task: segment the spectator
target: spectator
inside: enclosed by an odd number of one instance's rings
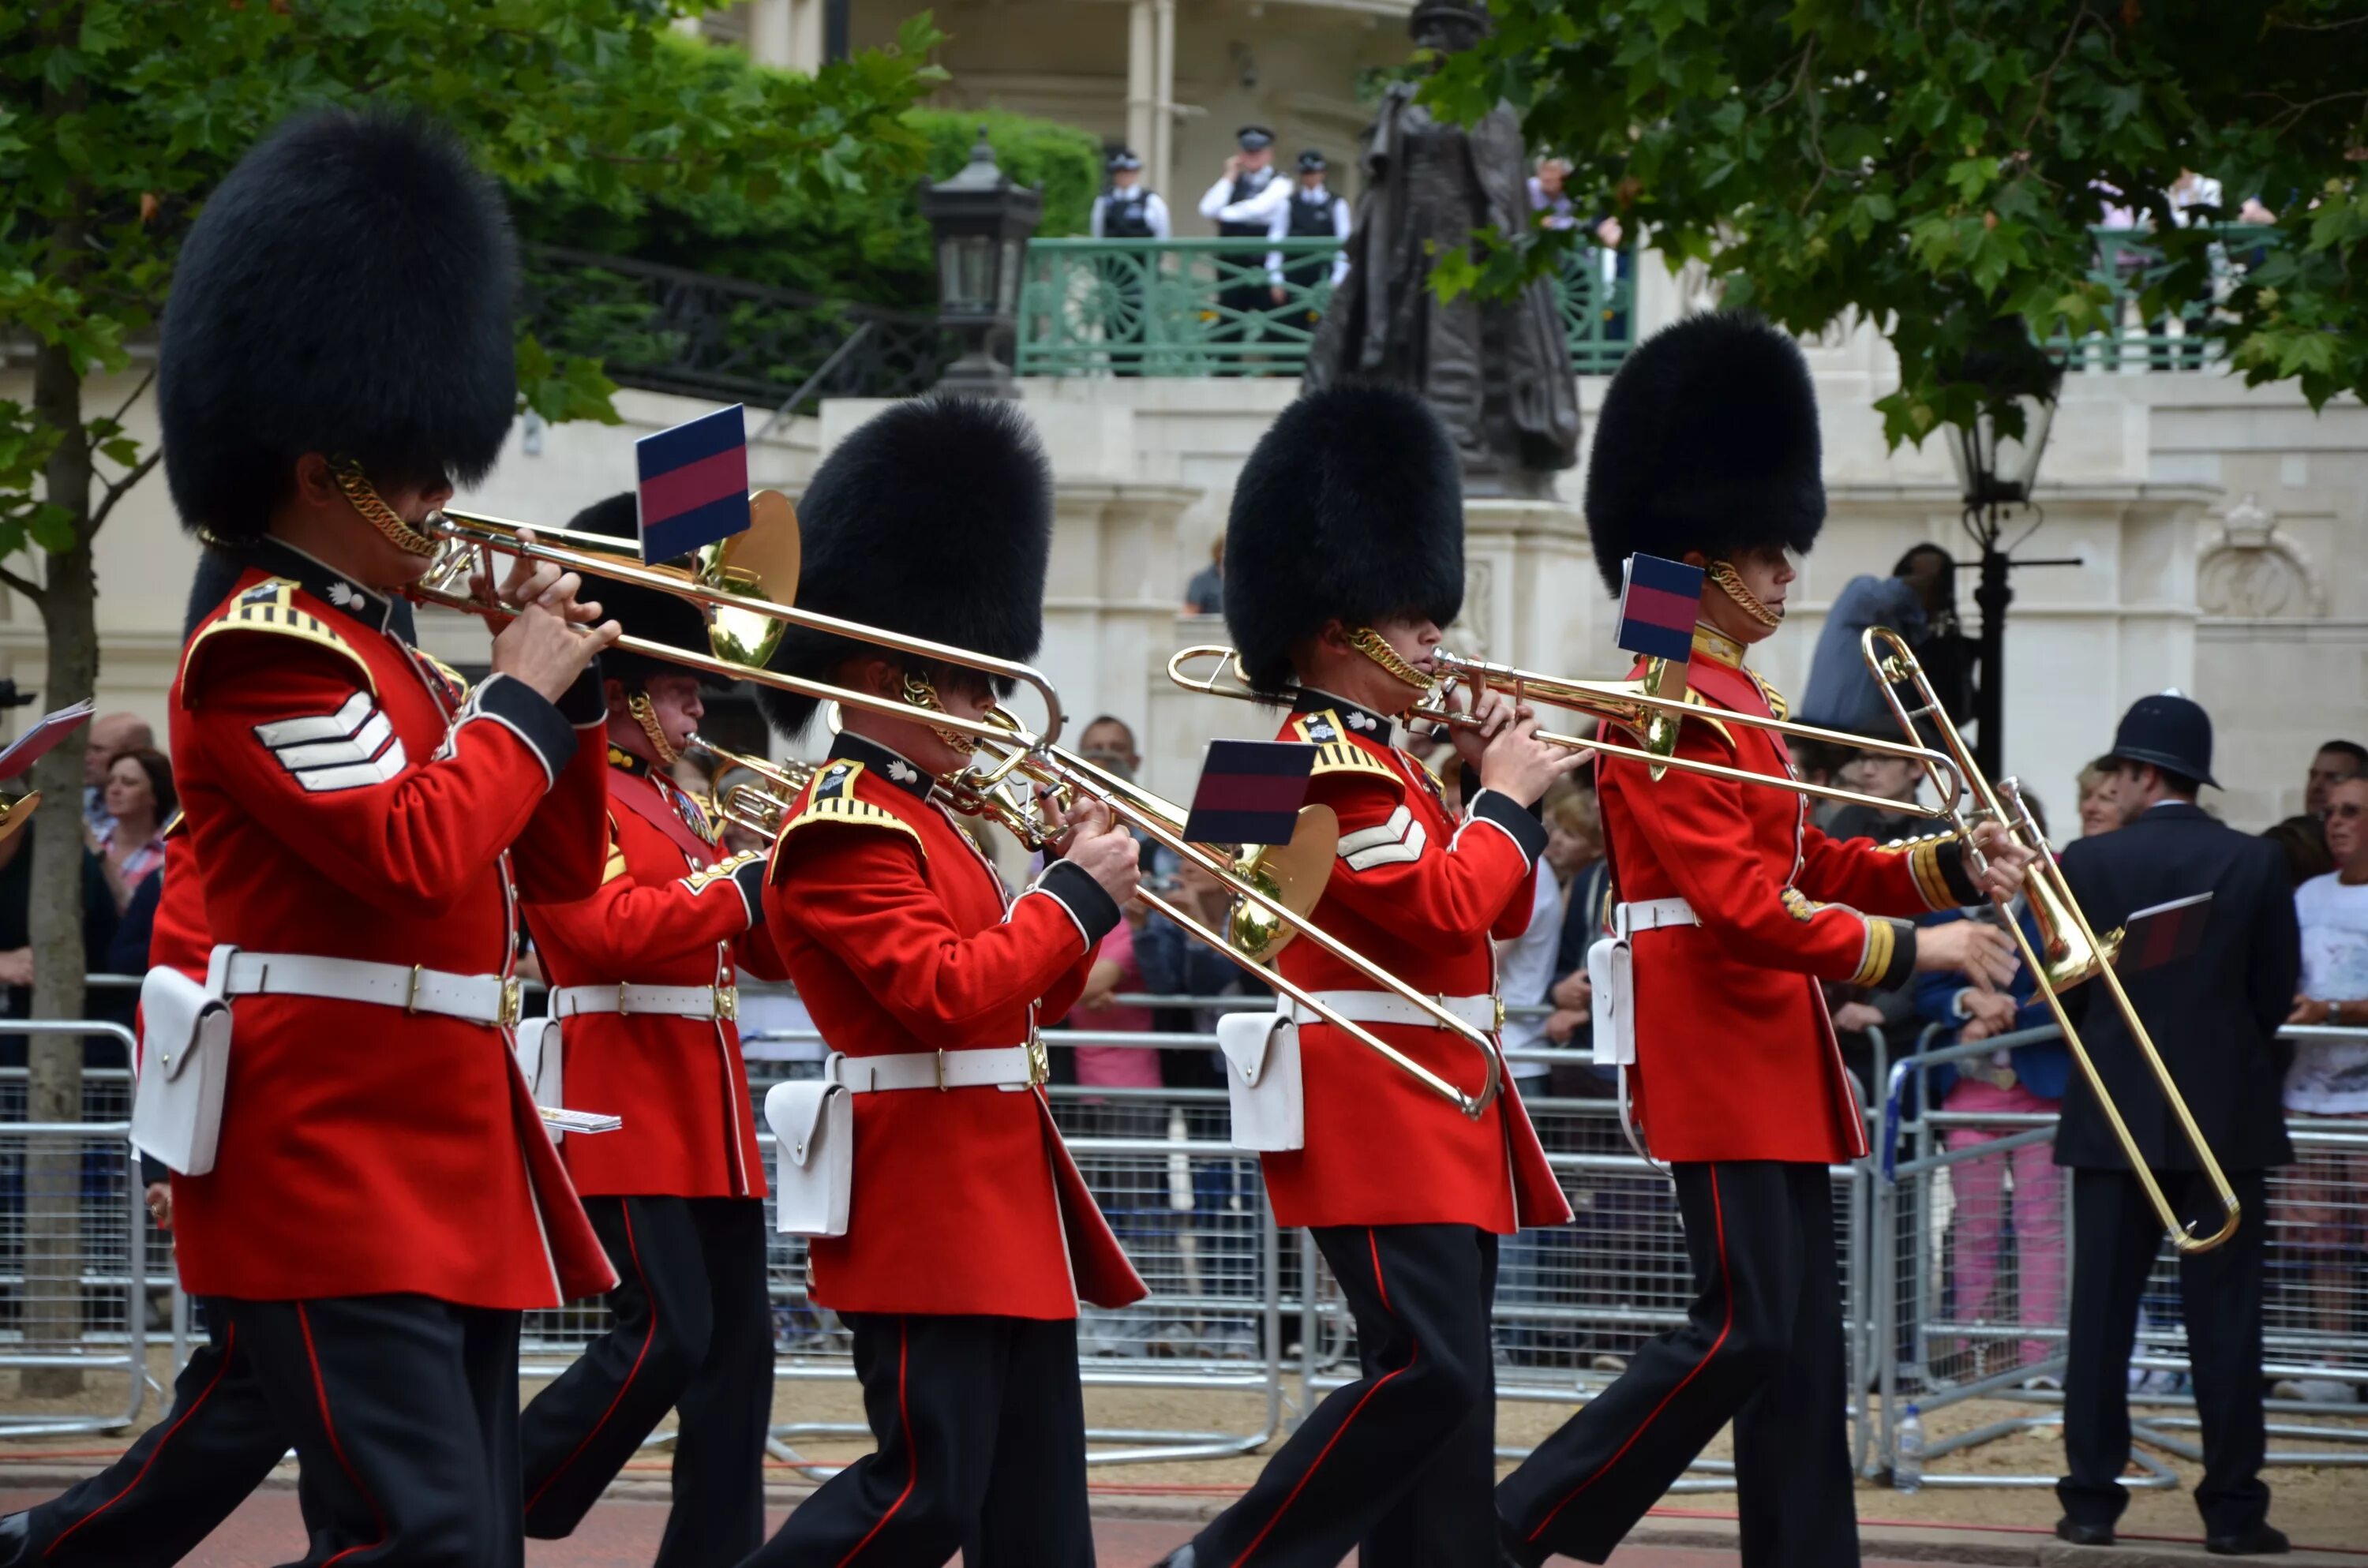
[[[1820,786],[1843,786],[1843,775],[1856,756],[1856,752],[1833,743],[1809,739],[1793,739],[1790,748],[1801,782]],[[1821,830],[1830,833],[1832,821],[1845,807],[1845,803],[1813,796],[1809,801],[1810,821]]]
[[[1527,183],[1531,206],[1539,227],[1554,230],[1567,230],[1575,227],[1577,222],[1572,203],[1564,189],[1570,165],[1565,160],[1548,155],[1536,159],[1533,173]]]
[[[2368,777],[2338,780],[2328,790],[2325,830],[2338,868],[2304,884],[2294,895],[2302,946],[2301,984],[2288,1022],[2305,1026],[2368,1028]],[[2361,1217],[2368,1197],[2368,1155],[2335,1151],[2314,1152],[2298,1171],[2286,1219],[2295,1247],[2306,1257],[2314,1328],[2347,1338],[2354,1333],[2352,1284],[2368,1234]],[[2291,1115],[2350,1119],[2368,1127],[2368,1037],[2308,1039],[2295,1042],[2284,1089],[2284,1107]],[[2305,1377],[2281,1381],[2272,1391],[2280,1397],[2348,1404],[2357,1396],[2353,1384],[2332,1377]]]
[[[2317,750],[2306,777],[2305,813],[2323,820],[2328,813],[2329,791],[2339,781],[2368,773],[2368,748],[2348,740],[2330,740]]]
[[[1531,916],[1520,936],[1494,942],[1498,993],[1509,1007],[1543,1005],[1556,980],[1556,959],[1564,925],[1563,867],[1550,863],[1544,874],[1534,876]],[[1499,1244],[1497,1301],[1515,1309],[1543,1304],[1547,1299],[1545,1272],[1541,1266],[1544,1231],[1531,1227],[1503,1238]],[[1512,1054],[1567,1041],[1569,1028],[1563,1028],[1563,1041],[1550,1040],[1548,1017],[1508,1013],[1498,1034],[1508,1076],[1524,1101],[1542,1098],[1554,1064]],[[1519,1311],[1504,1314],[1496,1337],[1500,1359],[1511,1349],[1528,1350],[1542,1346],[1551,1337],[1534,1321],[1521,1321]],[[1554,830],[1550,826],[1547,857],[1554,855]],[[1566,847],[1565,859],[1577,851]]]
[[[1921,762],[1886,751],[1870,748],[1850,755],[1840,773],[1839,781],[1848,788],[1899,803],[1901,810],[1887,812],[1871,804],[1853,802],[1842,804],[1830,814],[1824,830],[1834,838],[1887,842],[1931,831],[1930,819],[1913,808],[1927,771]]]
[[[2065,1185],[2048,1147],[2041,1142],[1951,1166],[1954,1199],[1954,1313],[1962,1322],[2009,1321],[2029,1327],[2058,1327],[2064,1323]],[[1948,1112],[1972,1115],[2057,1114],[2071,1070],[2068,1048],[2057,1038],[2000,1049],[1987,1058],[1941,1065],[1927,1077],[1927,1088]],[[1920,1018],[1950,1031],[1933,1044],[1967,1043],[2049,1026],[2053,1013],[2036,994],[2035,978],[2023,967],[2005,993],[1971,984],[1962,973],[1930,972],[1918,977],[1913,993]],[[1958,1127],[1946,1131],[1945,1145],[1952,1153],[1978,1148],[2020,1130]],[[2057,1346],[2032,1337],[2021,1346],[2020,1367],[2032,1367],[2055,1356]],[[2010,1230],[2017,1267],[2011,1304],[1999,1286],[2000,1262]],[[2010,909],[2035,949],[2041,937],[2026,897],[2019,894]],[[1995,912],[1952,910],[1930,917],[1929,925],[1964,918],[1996,919]],[[2061,1388],[2060,1379],[2044,1374],[2026,1379],[2024,1387]],[[2025,796],[2044,833],[2044,819],[2035,801]],[[1976,1375],[1996,1375],[2004,1367],[1979,1367]]]
[[[1220,531],[1212,544],[1209,564],[1192,575],[1188,584],[1181,614],[1213,617],[1223,614],[1223,574],[1224,533]]]
[[[2262,832],[2261,836],[2277,843],[2286,858],[2293,884],[2298,889],[2313,879],[2335,871],[2338,863],[2330,848],[2328,826],[2316,816],[2302,815],[2288,818]]]
[[[1544,1041],[1558,1048],[1587,1051],[1592,1046],[1592,994],[1587,964],[1590,946],[1602,936],[1611,887],[1598,801],[1593,790],[1567,779],[1551,789],[1543,803],[1549,837],[1543,859],[1562,887],[1562,915],[1554,962],[1554,978],[1544,997],[1554,1010],[1543,1022]],[[1612,1073],[1586,1063],[1555,1063],[1550,1077],[1551,1093],[1561,1097],[1609,1099],[1615,1090]]]
[[[1953,560],[1945,550],[1930,542],[1912,547],[1897,561],[1889,577],[1858,576],[1846,585],[1829,610],[1812,659],[1811,672],[1798,717],[1803,722],[1864,734],[1888,734],[1897,722],[1861,654],[1861,636],[1871,627],[1884,626],[1902,634],[1921,655],[1928,640],[1953,630]],[[1935,681],[1953,718],[1961,707],[1947,686]]]
[[[104,798],[109,767],[116,756],[128,750],[154,747],[154,733],[146,722],[131,712],[115,712],[93,719],[85,734],[83,817],[94,839],[104,839],[110,825]]]
[[[29,934],[29,900],[34,835],[44,831],[72,831],[56,820],[40,815],[0,841],[0,996],[6,1017],[28,1017],[35,971]],[[86,972],[105,971],[119,915],[100,858],[85,849],[83,858],[84,960]],[[10,1037],[0,1053],[0,1065],[21,1066],[25,1061],[23,1037]]]
[[[2077,810],[2082,838],[2113,831],[2125,824],[2125,814],[2113,790],[2111,759],[2100,757],[2082,768],[2077,778],[2078,796]]]
[[[1911,986],[1882,990],[1826,981],[1823,985],[1844,1062],[1866,1096],[1882,1095],[1889,1055],[1907,1049],[1916,1023],[1916,992]],[[1852,802],[1840,805],[1829,814],[1824,829],[1831,838],[1888,842],[1932,831],[1931,820],[1910,809],[1925,774],[1922,764],[1874,749],[1849,755],[1838,780],[1846,787],[1899,802],[1903,810],[1888,813],[1871,804]],[[1885,1059],[1878,1062],[1873,1031],[1882,1030]]]
[[[2129,816],[2123,829],[2070,844],[2061,860],[2072,895],[2097,929],[2125,925],[2135,911],[2208,892],[2200,946],[2192,959],[2125,972],[2122,984],[2248,1216],[2220,1247],[2178,1258],[2190,1364],[2206,1460],[2195,1494],[2210,1551],[2223,1556],[2283,1552],[2287,1540],[2265,1520],[2270,1494],[2258,1476],[2265,1453],[2261,1371],[2266,1169],[2293,1161],[2279,1093],[2292,1057],[2276,1034],[2291,1010],[2299,975],[2299,940],[2284,858],[2274,846],[2216,823],[2194,803],[2200,786],[2211,783],[2212,725],[2203,709],[2171,692],[2140,699],[2123,719],[2109,756],[2114,796]],[[2078,1248],[2074,1256],[2064,1422],[2069,1472],[2056,1488],[2066,1511],[2056,1533],[2076,1544],[2109,1544],[2128,1496],[2121,1482],[2130,1457],[2128,1371],[2145,1285],[2160,1248],[2163,1228],[2085,1078],[2069,1084],[2056,1140],[2055,1163],[2071,1168]],[[2215,1227],[2222,1210],[2107,988],[2092,983],[2068,991],[2063,1001],[2145,1161],[2177,1213]]]
[[[155,750],[142,747],[120,752],[109,765],[102,798],[109,826],[90,846],[100,858],[115,909],[121,914],[140,882],[163,866],[165,850],[161,830],[176,812],[178,804],[169,760]]]

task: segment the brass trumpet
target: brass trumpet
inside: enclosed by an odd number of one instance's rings
[[[1950,807],[1950,818],[1978,865],[1973,830],[1984,823],[1996,823],[2033,856],[2023,888],[2041,937],[2035,946],[2002,900],[1993,901],[2124,1153],[2177,1249],[2183,1254],[2205,1252],[2227,1241],[2239,1224],[2241,1204],[2121,982],[2113,963],[2123,934],[2118,929],[2100,936],[2083,914],[2014,779],[2002,779],[1996,788],[1985,778],[1906,639],[1887,628],[1873,627],[1861,636],[1862,655],[1899,722],[1912,735],[1923,720],[1933,722],[1972,793],[1970,808]],[[2221,1204],[2224,1215],[2217,1229],[2205,1235],[2179,1217],[2147,1165],[2063,1003],[2062,993],[2089,979],[2102,981]],[[1901,684],[1912,687],[1917,705],[1912,710],[1897,689]]]
[[[1443,707],[1444,694],[1453,686],[1502,690],[1518,700],[1572,710],[1619,727],[1639,739],[1641,745],[1542,730],[1537,738],[1549,744],[1645,763],[1656,778],[1668,768],[1784,790],[1813,798],[1871,805],[1889,814],[1911,813],[1938,818],[1950,817],[1951,805],[1929,806],[1675,755],[1682,719],[1765,730],[1783,735],[1921,761],[1952,803],[1962,791],[1958,767],[1944,754],[1922,746],[1874,740],[1789,721],[1717,709],[1659,693],[1653,675],[1643,680],[1596,680],[1552,676],[1437,651],[1431,656],[1443,676],[1438,687],[1405,710],[1410,717],[1462,728],[1473,723],[1470,716]],[[1235,650],[1217,644],[1181,649],[1167,664],[1170,681],[1188,689],[1264,704],[1276,700],[1247,687]],[[1202,677],[1186,673],[1190,665],[1214,658],[1222,667]]]
[[[712,802],[716,814],[728,823],[769,842],[778,838],[795,797],[815,771],[814,766],[802,762],[776,762],[716,745],[694,733],[686,739],[685,749],[708,756],[726,769],[737,769],[756,775],[760,783],[738,783],[716,792]]]

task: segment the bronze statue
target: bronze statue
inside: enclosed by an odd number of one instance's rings
[[[1467,293],[1442,304],[1428,287],[1432,252],[1470,245],[1475,229],[1523,233],[1533,221],[1527,186],[1528,162],[1517,113],[1504,103],[1469,128],[1437,119],[1415,100],[1416,85],[1395,82],[1364,138],[1364,184],[1348,245],[1350,266],[1315,333],[1304,375],[1307,391],[1347,379],[1370,379],[1414,388],[1437,410],[1457,440],[1469,495],[1531,497],[1552,494],[1552,472],[1575,465],[1580,431],[1576,381],[1552,284],[1536,278],[1511,301],[1481,301]],[[1422,0],[1411,17],[1415,43],[1445,55],[1473,47],[1488,25],[1484,6],[1457,0]]]

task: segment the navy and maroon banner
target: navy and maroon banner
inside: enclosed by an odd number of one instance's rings
[[[1200,844],[1277,845],[1289,843],[1295,827],[1297,813],[1305,800],[1317,747],[1295,743],[1221,739],[1211,742],[1183,835],[1188,841]]]

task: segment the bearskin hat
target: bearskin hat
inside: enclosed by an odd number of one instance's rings
[[[1011,660],[1030,660],[1039,648],[1053,525],[1053,481],[1049,464],[1030,422],[1008,401],[929,397],[895,404],[852,433],[820,464],[799,505],[803,555],[796,603],[801,608]],[[770,664],[783,673],[821,679],[849,656],[885,653],[873,644],[791,626]],[[759,702],[775,728],[793,737],[808,728],[817,706],[814,699],[760,686]]]
[[[512,318],[518,279],[514,239],[501,196],[447,134],[417,119],[333,110],[290,120],[250,150],[208,200],[182,248],[163,324],[159,396],[168,485],[185,526],[232,544],[261,538],[296,457],[312,451],[356,460],[381,487],[445,478],[472,483],[492,468],[513,417],[516,395]]]
[[[1812,377],[1796,342],[1753,314],[1724,312],[1692,315],[1656,334],[1625,358],[1598,413],[1584,505],[1600,570],[1610,592],[1619,594],[1624,560],[1637,551],[1673,559],[1695,550],[1714,558],[1743,550],[1779,547],[1797,552],[1810,550],[1826,517],[1818,418]]]
[[[1348,382],[1304,396],[1285,409],[1254,449],[1236,483],[1225,538],[1223,601],[1226,621],[1249,681],[1257,689],[1281,698],[1294,685],[1291,650],[1336,618],[1353,627],[1408,615],[1448,625],[1460,610],[1463,593],[1463,533],[1459,461],[1451,438],[1433,412],[1413,392],[1378,384]]]
[[[604,575],[586,574],[582,596],[600,602],[603,618],[618,620],[629,635],[703,654],[710,653],[707,620],[696,603],[685,597]],[[613,647],[601,653],[603,676],[618,679],[628,688],[637,688],[653,674],[695,674],[711,689],[725,689],[734,683],[708,671],[695,671],[638,652]],[[568,524],[569,530],[630,541],[638,538],[638,497],[629,491],[607,498],[582,510]]]

